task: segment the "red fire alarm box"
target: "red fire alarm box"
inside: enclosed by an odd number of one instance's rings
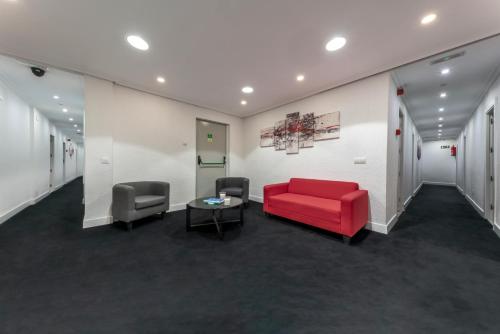
[[[451,156],[454,156],[455,158],[457,151],[457,149],[455,145],[452,145],[451,148]]]
[[[396,136],[400,136],[401,134],[401,130],[400,129],[396,129]]]
[[[403,96],[404,94],[404,88],[400,87],[398,87],[397,90],[397,96]]]

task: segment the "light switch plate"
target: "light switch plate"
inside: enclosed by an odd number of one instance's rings
[[[102,165],[103,164],[107,164],[107,165],[111,164],[110,158],[108,157],[101,157],[100,161]]]

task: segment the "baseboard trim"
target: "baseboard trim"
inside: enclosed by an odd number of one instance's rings
[[[423,184],[434,185],[446,186],[455,187],[457,186],[456,183],[437,182],[427,181],[423,181]]]
[[[500,238],[500,226],[496,224],[494,224],[493,227],[494,232],[496,233],[499,238]]]
[[[33,200],[28,200],[13,208],[8,211],[2,215],[0,217],[0,224],[2,224],[23,210],[32,205]]]
[[[484,209],[479,206],[470,196],[466,194],[465,197],[482,217],[484,217],[485,214]]]
[[[376,222],[370,222],[365,225],[365,229],[375,232],[383,234],[388,234],[387,225],[385,224],[380,223]]]
[[[255,201],[256,202],[263,203],[263,197],[254,195],[249,195],[249,200]]]
[[[385,234],[388,234],[396,224],[397,223],[399,218],[401,214],[400,212],[399,214],[395,214],[389,221],[387,225],[387,233]]]
[[[404,201],[403,206],[405,210],[406,208],[413,198],[413,195],[410,196]]]
[[[185,210],[186,208],[186,203],[179,203],[175,204],[171,204],[168,212],[172,212],[176,211]]]
[[[49,195],[50,193],[48,190],[40,195],[32,199],[26,201],[11,209],[2,215],[0,217],[0,224],[4,224],[3,223],[22,211],[30,206],[34,205]]]
[[[462,195],[466,195],[464,194],[464,190],[457,184],[456,186],[459,191]]]
[[[83,227],[84,229],[89,228],[107,225],[112,224],[113,221],[112,216],[103,216],[105,217],[101,217],[89,219],[84,219],[83,223]]]
[[[413,196],[417,196],[416,195],[420,190],[424,183],[422,181],[419,186],[414,190],[413,195]]]

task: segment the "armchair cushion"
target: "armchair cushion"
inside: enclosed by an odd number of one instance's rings
[[[135,207],[136,209],[140,209],[154,206],[159,205],[165,203],[166,198],[165,196],[151,195],[143,195],[139,196],[135,196]]]
[[[221,191],[224,191],[231,196],[240,197],[244,203],[248,203],[249,199],[249,179],[242,177],[225,177],[216,179],[216,196],[218,196]]]
[[[239,187],[231,187],[227,188],[223,188],[219,191],[221,192],[225,192],[225,193],[230,196],[234,196],[241,197],[243,193],[243,189]]]

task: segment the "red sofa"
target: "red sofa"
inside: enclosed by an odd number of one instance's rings
[[[283,217],[330,231],[342,234],[345,241],[349,242],[350,238],[366,225],[368,220],[368,191],[360,190],[357,183],[336,181],[292,178],[289,182],[264,186],[264,212]]]

